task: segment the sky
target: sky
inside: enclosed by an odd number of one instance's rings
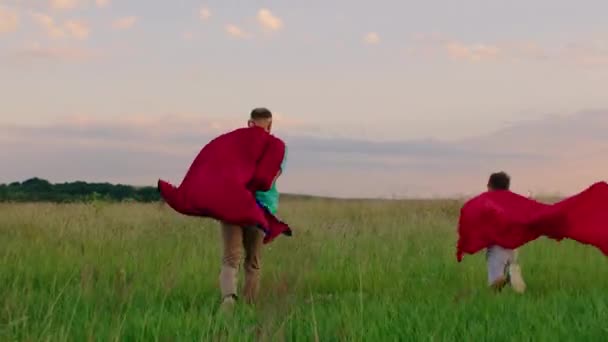
[[[288,170],[279,180],[281,191],[352,197],[450,196],[482,190],[488,172],[500,169],[513,172],[514,187],[520,191],[573,192],[608,175],[607,163],[601,161],[608,139],[588,132],[608,129],[608,25],[606,1],[518,0],[402,1],[225,1],[43,0],[0,0],[0,156],[3,161],[0,183],[36,176],[56,181],[84,180],[122,182],[140,185],[153,184],[158,177],[178,182],[199,149],[215,135],[243,125],[251,108],[265,105],[275,113],[276,131],[290,146]]]

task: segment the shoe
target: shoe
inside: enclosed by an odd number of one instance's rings
[[[225,297],[224,298],[220,306],[220,312],[224,314],[230,314],[234,311],[234,307],[236,306],[237,297],[234,295],[229,295]]]
[[[509,276],[510,284],[514,291],[518,293],[524,293],[526,289],[526,285],[521,274],[521,270],[519,265],[517,264],[512,264],[510,265],[509,266]]]
[[[507,277],[503,276],[501,276],[492,283],[490,287],[494,290],[500,292],[505,286],[509,281]]]

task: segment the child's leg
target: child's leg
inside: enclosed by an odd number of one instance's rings
[[[487,259],[488,277],[488,282],[490,286],[496,289],[501,290],[508,281],[507,275],[508,275],[507,271],[508,265],[512,255],[512,251],[503,248],[499,246],[490,246],[487,250],[486,255]]]
[[[509,274],[510,282],[512,287],[516,292],[521,293],[525,292],[526,286],[523,278],[521,274],[521,270],[518,261],[518,252],[516,249],[513,253],[513,257],[511,262],[509,266]]]

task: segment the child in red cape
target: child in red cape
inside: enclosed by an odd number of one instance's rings
[[[464,254],[473,254],[492,246],[499,246],[506,250],[514,250],[527,243],[543,236],[559,241],[566,238],[598,248],[604,255],[608,255],[608,184],[604,182],[597,182],[578,194],[566,198],[554,204],[545,204],[512,192],[508,190],[492,191],[485,192],[467,201],[461,208],[458,227],[457,260],[461,262]]]
[[[519,293],[524,293],[526,286],[521,274],[521,270],[518,261],[518,253],[517,249],[512,249],[504,248],[498,245],[492,245],[487,248],[486,255],[488,274],[488,282],[491,287],[496,290],[501,290],[506,284],[510,284],[513,289]],[[490,175],[487,186],[488,191],[509,191],[510,187],[510,176],[504,172],[498,172]]]
[[[193,162],[180,186],[176,187],[160,179],[158,186],[164,200],[176,211],[186,215],[212,218],[221,222],[223,250],[222,267],[219,281],[223,300],[222,309],[231,309],[237,298],[236,284],[239,265],[242,257],[242,249],[245,249],[245,275],[244,296],[247,302],[253,302],[257,294],[259,285],[260,259],[262,245],[272,241],[281,234],[291,236],[291,229],[275,216],[278,200],[275,182],[282,170],[286,151],[285,143],[269,133],[272,127],[272,113],[263,107],[251,111],[248,127],[235,130],[217,137],[205,146]]]

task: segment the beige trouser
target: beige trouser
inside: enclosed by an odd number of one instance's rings
[[[243,289],[243,297],[248,302],[253,302],[257,294],[259,286],[261,249],[262,249],[264,234],[260,229],[253,227],[248,227],[244,228],[223,223],[221,225],[222,232],[223,246],[222,269],[220,275],[220,285],[222,297],[237,295],[237,277],[242,255],[243,248],[245,252],[244,268],[245,270],[245,283]]]

